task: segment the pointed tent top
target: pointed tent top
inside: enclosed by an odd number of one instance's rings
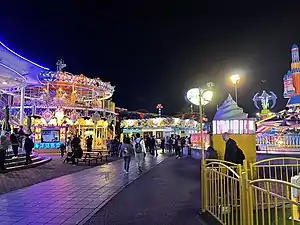
[[[248,115],[248,114],[243,112],[243,109],[239,107],[235,101],[233,100],[231,95],[229,93],[228,96],[226,99],[218,109],[214,117],[214,120],[223,120],[238,119],[236,120],[243,119],[247,119]]]
[[[237,105],[237,102],[236,104],[235,99],[234,101],[231,95],[232,94],[228,94],[228,95],[227,99],[223,102],[231,101],[232,103]]]
[[[228,94],[228,96],[226,100],[233,100],[233,99],[231,95],[232,94]]]

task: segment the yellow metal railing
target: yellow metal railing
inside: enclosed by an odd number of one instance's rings
[[[203,208],[222,224],[231,225],[279,225],[300,224],[300,186],[291,183],[291,178],[299,174],[300,159],[289,157],[283,157],[279,158],[273,158],[264,160],[250,164],[249,169],[246,161],[244,161],[243,166],[220,160],[205,160],[204,181],[202,185],[203,190]]]
[[[300,158],[290,157],[280,157],[276,158],[271,158],[259,161],[254,163],[250,163],[250,178],[251,180],[258,179],[273,179],[285,181],[290,182],[291,177],[295,176],[295,175],[299,174],[300,170]]]
[[[241,165],[231,163],[220,160],[210,160],[206,163],[205,172],[204,199],[204,206],[205,210],[211,213],[219,222],[230,225],[237,224],[242,224],[243,214],[243,209],[241,205],[241,198],[240,193],[242,193],[241,177],[242,169]]]
[[[291,192],[300,192],[300,187],[287,182],[278,180],[270,179],[257,179],[259,180],[249,181],[248,210],[249,210],[247,214],[248,216],[249,225],[289,225],[300,224],[299,219],[299,209],[300,205],[298,201],[298,198],[294,198]],[[273,187],[277,185],[280,189],[284,190],[285,196],[283,196],[275,192]]]

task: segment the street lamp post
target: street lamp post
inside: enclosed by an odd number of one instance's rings
[[[205,178],[204,180],[205,172],[205,150],[203,134],[203,106],[209,103],[213,97],[213,93],[210,89],[213,87],[213,83],[209,82],[211,83],[207,83],[207,89],[200,88],[196,88],[192,89],[187,92],[187,98],[191,103],[195,105],[199,105],[199,110],[200,140],[200,145],[202,153],[201,162],[201,182],[202,186],[201,190],[202,200],[202,208],[201,212],[205,212],[205,208],[206,202],[204,194],[205,193],[206,185],[204,184]]]
[[[235,89],[235,93],[236,103],[238,103],[238,99],[237,86],[240,80],[240,76],[239,74],[235,74],[235,75],[230,76],[230,79],[233,84]]]

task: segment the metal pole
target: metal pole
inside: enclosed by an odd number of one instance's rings
[[[24,123],[24,113],[25,97],[25,87],[22,87],[21,90],[21,94],[20,109],[20,120],[19,125],[23,125]]]
[[[205,205],[204,190],[205,190],[204,186],[205,184],[204,185],[205,178],[204,180],[205,173],[204,166],[205,168],[204,150],[203,133],[203,116],[202,99],[202,94],[203,92],[201,88],[199,88],[199,111],[200,135],[200,144],[202,153],[201,162],[201,195],[202,201],[201,212],[204,213],[205,211]]]
[[[237,84],[233,85],[235,86],[235,93],[236,103],[238,103],[238,97],[237,88]]]

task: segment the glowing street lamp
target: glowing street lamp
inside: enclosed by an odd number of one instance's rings
[[[202,189],[201,187],[202,193],[202,212],[204,212],[206,201],[204,195],[204,183],[205,169],[204,171],[205,165],[205,156],[204,151],[205,145],[204,147],[203,130],[203,106],[207,105],[212,99],[213,95],[211,88],[215,85],[211,82],[209,82],[206,89],[200,88],[195,88],[191,89],[187,92],[186,97],[192,104],[199,106],[199,112],[200,122],[199,120],[200,128],[200,144],[202,153],[201,166],[201,175]]]
[[[187,92],[186,97],[189,102],[195,105],[200,106],[200,103],[203,106],[207,105],[211,100],[213,96],[213,92],[210,90],[204,90],[200,88],[192,88]],[[201,97],[201,102],[200,99],[200,95]]]
[[[240,76],[239,74],[236,74],[231,76],[230,75],[230,79],[233,84],[235,88],[235,93],[236,103],[238,103],[237,90],[237,85],[238,85],[240,80]]]

